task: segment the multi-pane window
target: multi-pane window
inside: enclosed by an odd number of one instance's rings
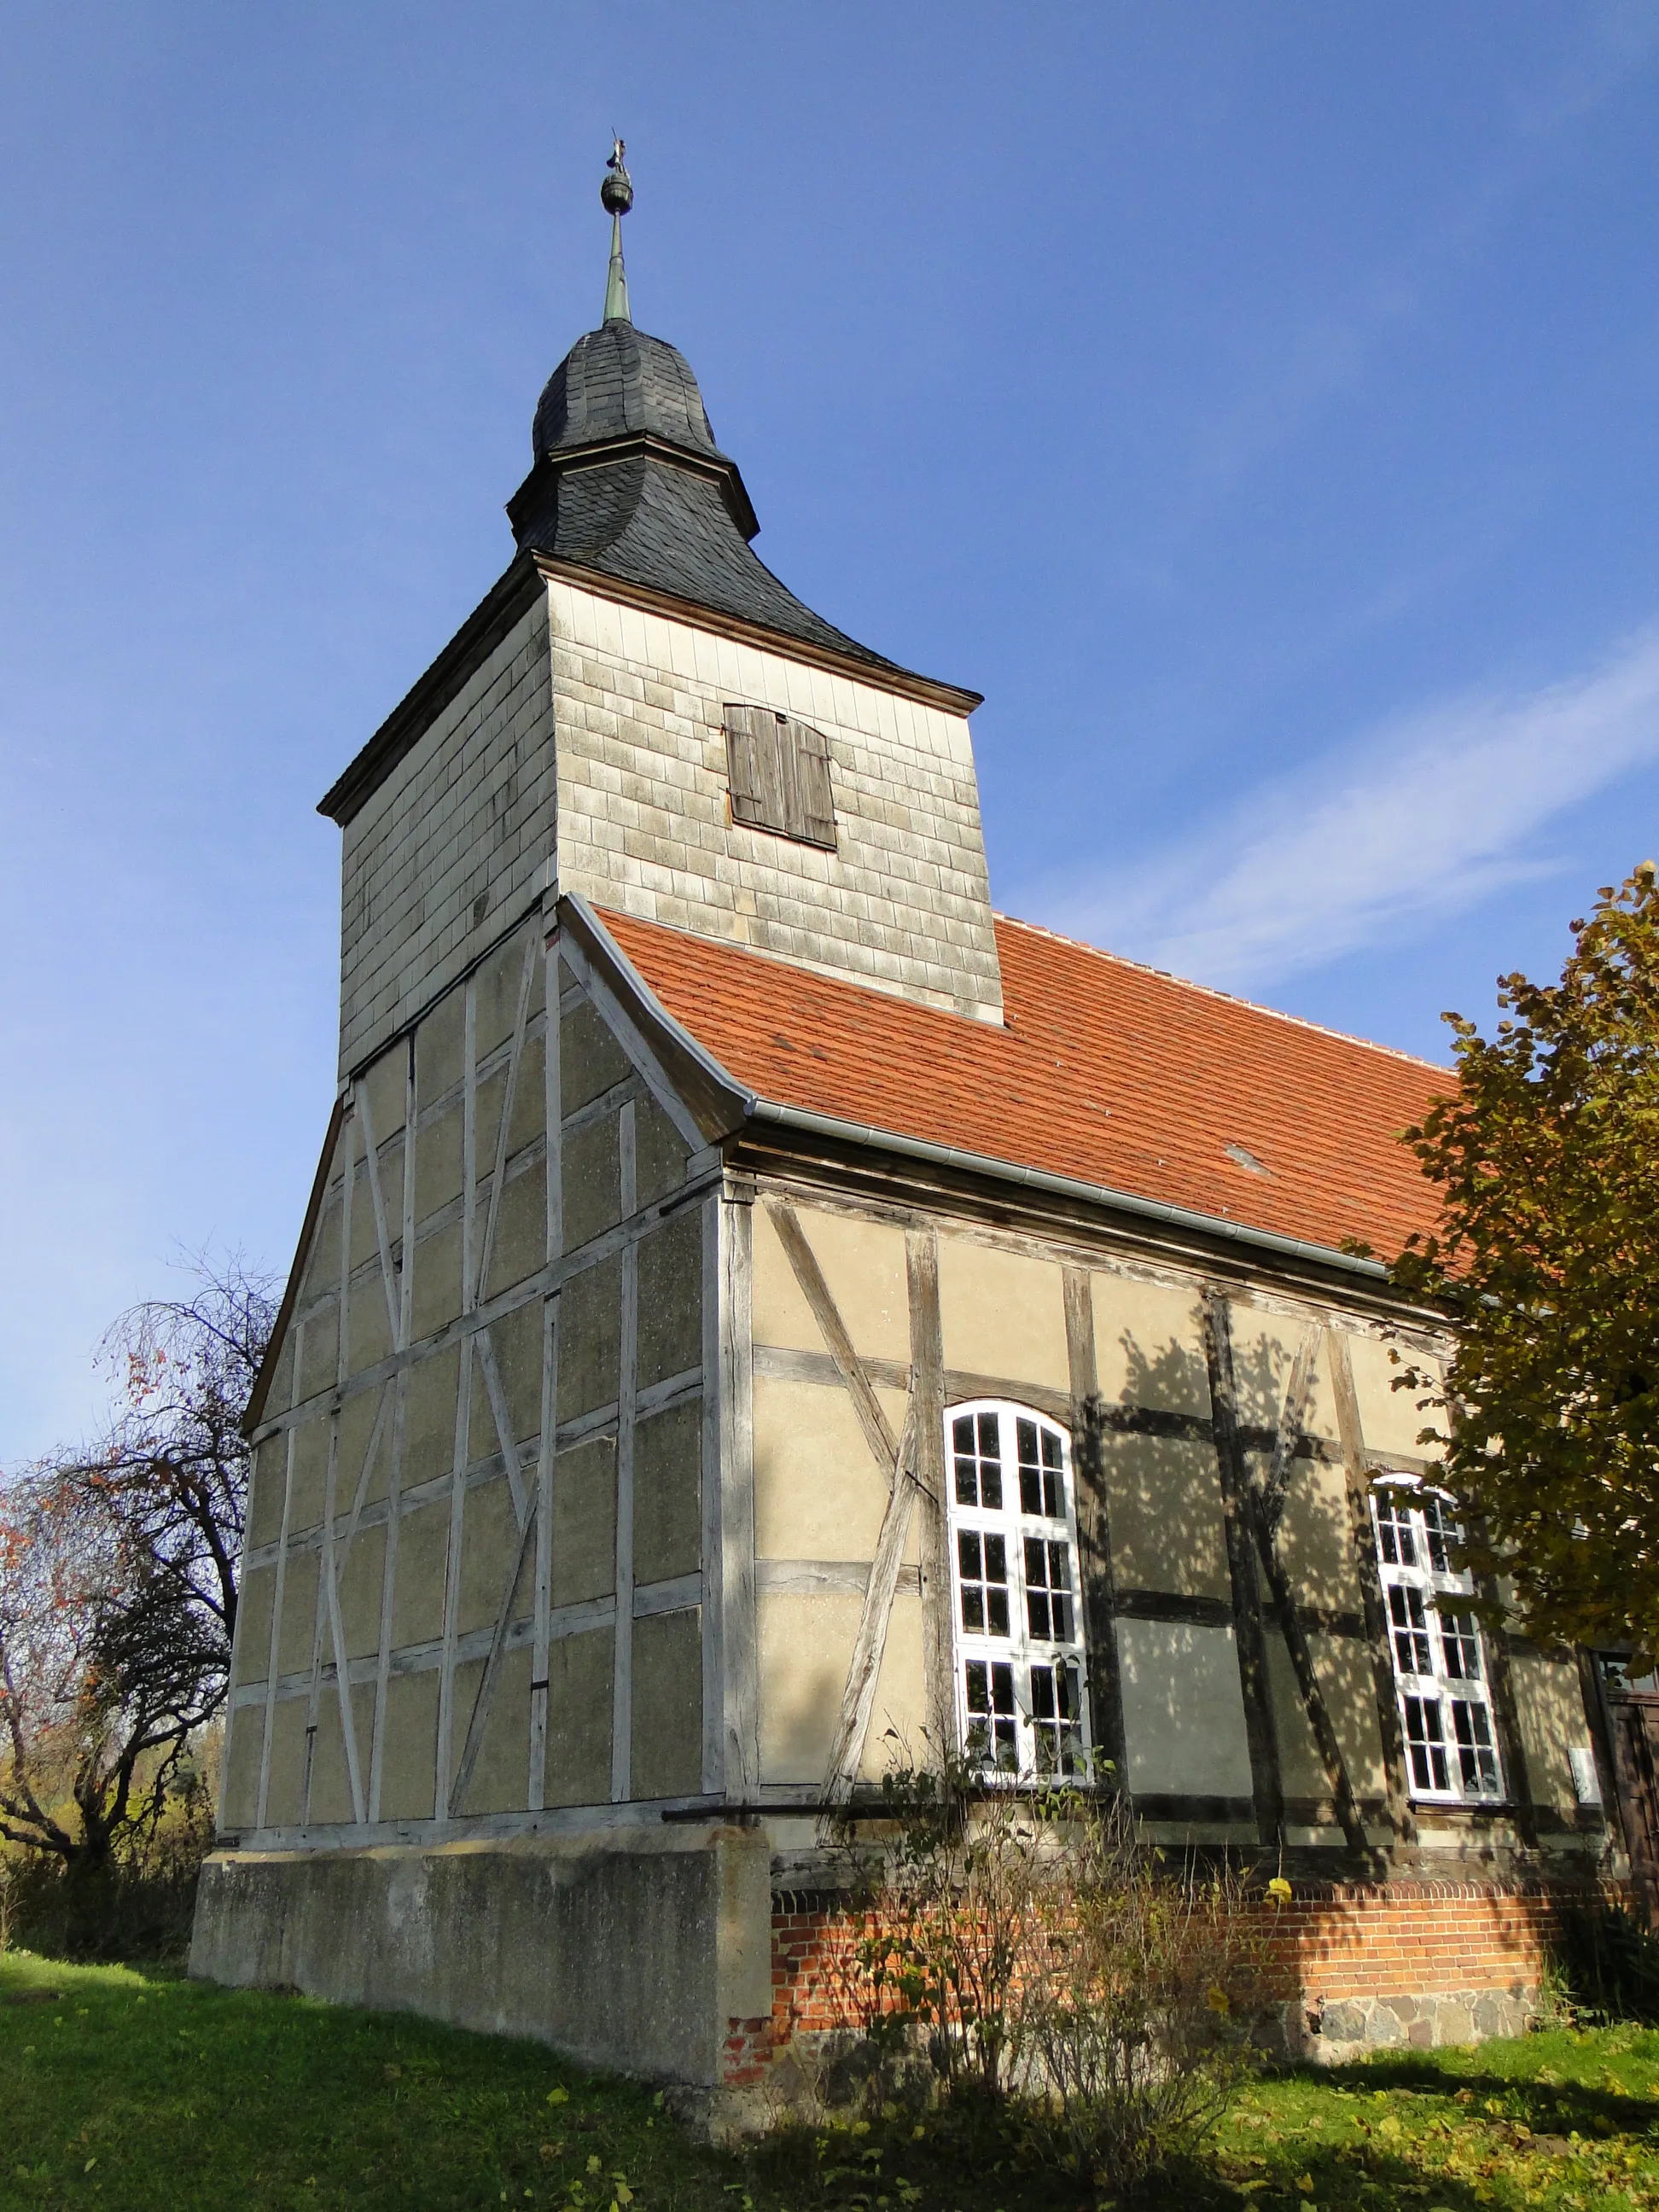
[[[1085,1777],[1088,1770],[1088,1735],[1084,1656],[1078,1602],[1076,1527],[1066,1437],[1054,1424],[1015,1406],[979,1404],[951,1410],[946,1419],[958,1722],[969,1755],[987,1767],[1014,1777]]]
[[[1480,1627],[1469,1603],[1474,1593],[1470,1577],[1454,1571],[1451,1553],[1458,1532],[1449,1499],[1411,1477],[1389,1474],[1372,1492],[1376,1535],[1413,1796],[1462,1802],[1492,1802],[1502,1795],[1502,1778],[1491,1711]]]

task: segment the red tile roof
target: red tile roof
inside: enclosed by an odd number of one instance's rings
[[[1098,1185],[1331,1249],[1358,1237],[1386,1258],[1434,1214],[1433,1194],[1397,1137],[1454,1079],[1432,1065],[1232,998],[1004,917],[996,921],[1007,1028],[958,1017],[727,945],[607,911],[603,922],[670,1012],[745,1088],[782,1104]]]

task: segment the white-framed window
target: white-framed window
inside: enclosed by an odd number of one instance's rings
[[[1480,1626],[1472,1608],[1473,1578],[1452,1569],[1451,1547],[1460,1533],[1450,1498],[1411,1475],[1386,1474],[1377,1478],[1371,1492],[1374,1524],[1412,1797],[1446,1802],[1490,1802],[1502,1799],[1503,1782]]]
[[[1090,1741],[1074,1505],[1067,1436],[1053,1421],[1016,1404],[981,1401],[949,1408],[945,1422],[957,1720],[966,1753],[987,1770],[1019,1778],[1087,1778]]]

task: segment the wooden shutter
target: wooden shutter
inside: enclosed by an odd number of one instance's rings
[[[811,726],[795,721],[790,725],[799,805],[798,827],[792,822],[792,833],[808,841],[833,848],[836,842],[830,769],[830,750],[828,738]]]
[[[828,740],[822,733],[770,708],[727,702],[724,709],[732,821],[833,848],[836,839]]]
[[[771,711],[728,702],[724,709],[728,758],[728,781],[733,820],[769,830],[783,827],[778,805],[777,717]]]

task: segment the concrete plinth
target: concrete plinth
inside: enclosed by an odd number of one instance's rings
[[[190,1963],[191,1976],[240,1987],[291,1987],[336,2002],[416,2012],[472,2029],[535,2038],[586,2063],[700,2089],[720,2089],[726,2040],[737,2025],[771,2011],[769,1848],[759,1832],[722,1829],[672,1832],[611,1831],[593,1838],[527,1838],[500,1842],[313,1851],[214,1853],[203,1869]]]

